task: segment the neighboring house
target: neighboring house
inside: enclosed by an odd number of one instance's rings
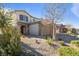
[[[67,32],[72,30],[72,26],[71,25],[67,25],[59,24],[59,32],[62,33],[67,33]]]
[[[79,29],[74,28],[75,31],[78,36],[79,34]]]

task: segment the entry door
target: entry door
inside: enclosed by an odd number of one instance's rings
[[[25,26],[21,26],[21,32],[22,34],[26,34],[26,27]]]

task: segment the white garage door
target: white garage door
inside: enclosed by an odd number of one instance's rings
[[[30,35],[39,35],[39,24],[33,24],[31,25],[30,26]]]

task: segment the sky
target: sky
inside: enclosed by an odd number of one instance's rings
[[[24,10],[30,14],[31,15],[38,18],[42,18],[44,16],[43,13],[45,4],[43,3],[5,3],[4,6],[6,8],[14,10]],[[67,24],[71,25],[76,28],[79,28],[79,4],[75,3],[77,4],[73,3],[74,4],[70,3],[65,3],[66,9],[66,13],[65,13],[63,21],[59,23]],[[61,7],[63,7],[62,5]]]

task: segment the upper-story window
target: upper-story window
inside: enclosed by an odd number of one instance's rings
[[[25,15],[25,20],[28,21],[28,17],[26,16]]]
[[[24,20],[23,15],[18,16],[20,17],[20,20]]]
[[[20,20],[24,21],[28,21],[28,17],[24,15],[20,15],[19,18],[20,16]]]

